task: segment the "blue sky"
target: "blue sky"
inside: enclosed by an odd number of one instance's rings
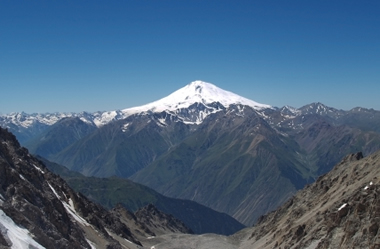
[[[0,1],[0,113],[21,112],[73,112],[122,109],[148,103],[161,98],[195,80],[203,80],[258,102],[280,107],[287,105],[298,107],[314,102],[321,102],[329,106],[346,110],[358,106],[380,110],[380,1],[335,1],[331,0],[311,1],[276,1],[174,0],[72,1],[5,1]]]

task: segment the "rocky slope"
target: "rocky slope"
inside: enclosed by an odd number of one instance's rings
[[[197,236],[191,235],[164,235],[153,239],[155,248],[161,248],[172,249],[177,248],[200,249],[212,248],[233,249],[271,249],[275,248],[288,249],[322,249],[351,248],[376,249],[380,248],[380,151],[363,158],[361,153],[351,154],[346,157],[328,173],[322,176],[314,183],[297,192],[291,199],[269,214],[262,216],[254,227],[247,228],[229,237],[210,234]]]
[[[332,171],[321,177],[314,183],[307,186],[278,209],[261,218],[258,224],[254,228],[244,231],[250,236],[241,246],[241,248],[360,248],[380,248],[380,234],[379,230],[380,218],[380,151],[362,159],[362,153],[352,154],[344,158]]]
[[[51,172],[38,160],[29,154],[27,150],[21,147],[15,137],[7,131],[0,127],[0,242],[0,247],[5,248],[90,248],[136,248],[142,245],[135,234],[128,226],[128,222],[122,221],[119,216],[123,209],[119,207],[118,212],[109,212],[99,205],[95,204],[82,195],[74,191],[59,177]],[[171,217],[161,214],[157,209],[150,216],[155,221],[154,217],[159,217],[161,222],[168,219],[168,223],[162,222],[161,228],[135,220],[133,223],[142,228],[139,234],[141,238],[154,234],[150,228],[160,231],[170,230],[172,232],[190,232],[187,228],[180,222]],[[151,209],[147,209],[144,214],[148,214]],[[167,228],[164,224],[170,224]]]

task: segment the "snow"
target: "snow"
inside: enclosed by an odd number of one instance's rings
[[[142,106],[129,108],[122,110],[106,111],[91,113],[81,112],[83,113],[55,113],[39,114],[13,113],[6,115],[0,116],[0,125],[5,127],[10,123],[26,128],[28,128],[36,124],[52,125],[63,118],[72,117],[77,117],[89,124],[94,124],[98,127],[103,126],[113,121],[124,119],[133,114],[140,114],[152,112],[173,111],[183,108],[187,108],[195,103],[201,103],[208,107],[210,111],[202,113],[199,118],[194,123],[187,120],[183,120],[189,123],[195,124],[199,124],[210,114],[221,110],[210,106],[211,103],[218,102],[226,108],[233,104],[239,104],[249,106],[256,110],[261,110],[267,108],[273,108],[272,106],[255,102],[255,101],[242,97],[234,93],[222,89],[210,83],[197,80],[192,82],[169,95],[161,99]],[[290,112],[296,112],[296,110],[289,107]]]
[[[9,122],[25,128],[27,128],[37,123],[43,124],[46,125],[51,125],[55,123],[61,119],[67,117],[71,117],[76,115],[73,113],[56,113],[40,114],[36,113],[32,114],[28,114],[23,112],[20,113],[11,113],[7,115],[2,116],[3,121]]]
[[[273,108],[269,105],[261,104],[220,88],[210,83],[205,82],[197,80],[197,81],[192,82],[184,87],[161,99],[145,105],[122,110],[123,113],[130,115],[138,113],[150,111],[155,112],[161,112],[167,110],[172,111],[183,108],[187,108],[191,105],[195,103],[202,103],[206,105],[206,106],[212,103],[217,102],[221,103],[225,108],[232,104],[236,104],[247,105],[257,110],[260,110],[266,108]]]
[[[338,208],[338,212],[339,211],[344,208],[347,204],[348,203],[344,203],[341,207]]]
[[[36,165],[32,164],[35,168],[43,174],[45,174],[45,172],[38,167]]]
[[[294,115],[298,115],[302,113],[301,111],[296,108],[292,107],[293,106],[286,105],[285,107],[288,111]]]
[[[121,129],[123,131],[121,132],[126,132],[128,128],[128,127],[130,124],[131,123],[127,123],[123,125]]]
[[[89,245],[90,245],[91,249],[96,249],[96,244],[91,241],[87,239],[86,240]]]
[[[119,113],[116,111],[107,111],[109,112],[104,112],[98,117],[94,118],[94,122],[96,126],[100,127],[114,120],[116,120],[118,119]]]
[[[167,125],[165,121],[167,120],[164,118],[160,118],[156,120],[159,121],[155,123],[158,123],[156,124],[162,127],[166,127]]]
[[[63,201],[61,201],[64,206],[66,210],[76,221],[85,226],[90,226],[90,225],[84,218],[80,217],[80,216],[76,211],[74,207],[73,203],[71,199],[69,199],[69,204]]]
[[[57,198],[60,199],[59,195],[57,193],[53,187],[48,183],[48,185],[51,189]]]
[[[370,187],[368,185],[364,187],[364,190],[366,190]],[[373,184],[372,180],[369,184],[371,187]]]
[[[124,240],[128,242],[128,243],[135,244],[133,242],[129,240],[124,238]]]
[[[11,248],[16,249],[25,249],[32,248],[41,249],[45,248],[35,241],[27,229],[21,227],[14,223],[15,222],[2,211],[4,210],[0,210],[0,231],[6,239],[9,239],[12,243],[12,244]]]
[[[83,122],[91,125],[93,123],[91,121],[84,117],[80,117],[80,120],[83,121]]]
[[[70,214],[76,221],[85,226],[90,226],[90,224],[76,212],[75,207],[74,207],[72,199],[69,199],[67,204],[66,202],[61,200],[61,199],[53,187],[48,183],[49,186],[58,199],[62,201],[61,202],[65,208],[68,214]]]

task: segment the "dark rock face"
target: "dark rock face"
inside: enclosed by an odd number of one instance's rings
[[[132,234],[126,225],[121,222],[113,215],[100,206],[89,201],[83,196],[75,192],[59,177],[49,172],[42,163],[30,155],[26,149],[21,148],[15,137],[4,129],[0,128],[0,180],[1,210],[18,225],[27,229],[38,243],[47,248],[90,248],[85,230],[93,227],[98,231],[98,235],[105,246],[115,248],[122,248],[120,244],[111,236],[108,231],[139,245],[140,243]],[[9,242],[4,234],[0,238],[0,245],[9,246]]]

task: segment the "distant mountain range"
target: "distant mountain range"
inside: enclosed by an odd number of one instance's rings
[[[0,116],[0,125],[12,131],[18,138],[21,143],[23,143],[34,137],[36,134],[59,121],[65,118],[77,118],[91,126],[100,127],[114,121],[121,120],[135,114],[145,114],[167,112],[176,115],[181,122],[188,124],[200,124],[209,114],[220,111],[223,107],[227,107],[231,104],[238,104],[251,106],[256,109],[271,108],[271,106],[255,102],[219,88],[212,84],[200,81],[195,81],[159,100],[142,106],[120,110],[89,113],[85,112],[77,113],[48,113],[44,114],[38,113],[31,114],[23,113],[13,113]],[[192,114],[188,112],[194,109],[194,103],[201,109]]]
[[[227,213],[246,225],[252,225],[259,216],[277,207],[288,199],[298,190],[328,171],[347,154],[362,151],[366,155],[380,149],[380,112],[372,109],[356,108],[349,111],[338,110],[319,103],[313,103],[297,109],[287,106],[279,108],[249,100],[205,82],[195,81],[162,99],[144,106],[109,112],[58,114],[13,114],[0,116],[0,125],[11,130],[30,151],[88,176],[106,177],[113,176],[128,178],[148,186],[169,197],[193,200],[221,212]]]
[[[133,213],[118,205],[109,211],[90,201],[82,195],[74,191],[59,177],[48,170],[45,165],[22,148],[14,136],[0,127],[0,248],[131,248],[173,248],[203,249],[210,248],[232,249],[259,248],[379,248],[380,193],[379,183],[380,175],[380,150],[364,158],[361,152],[348,155],[328,173],[320,177],[313,183],[307,186],[274,211],[260,218],[255,226],[244,229],[228,237],[215,234],[192,235],[190,230],[179,220],[170,215],[164,214],[151,204]],[[57,165],[50,165],[57,172],[65,171],[68,178],[74,178],[79,175]],[[87,182],[85,177],[80,176],[78,180]]]

